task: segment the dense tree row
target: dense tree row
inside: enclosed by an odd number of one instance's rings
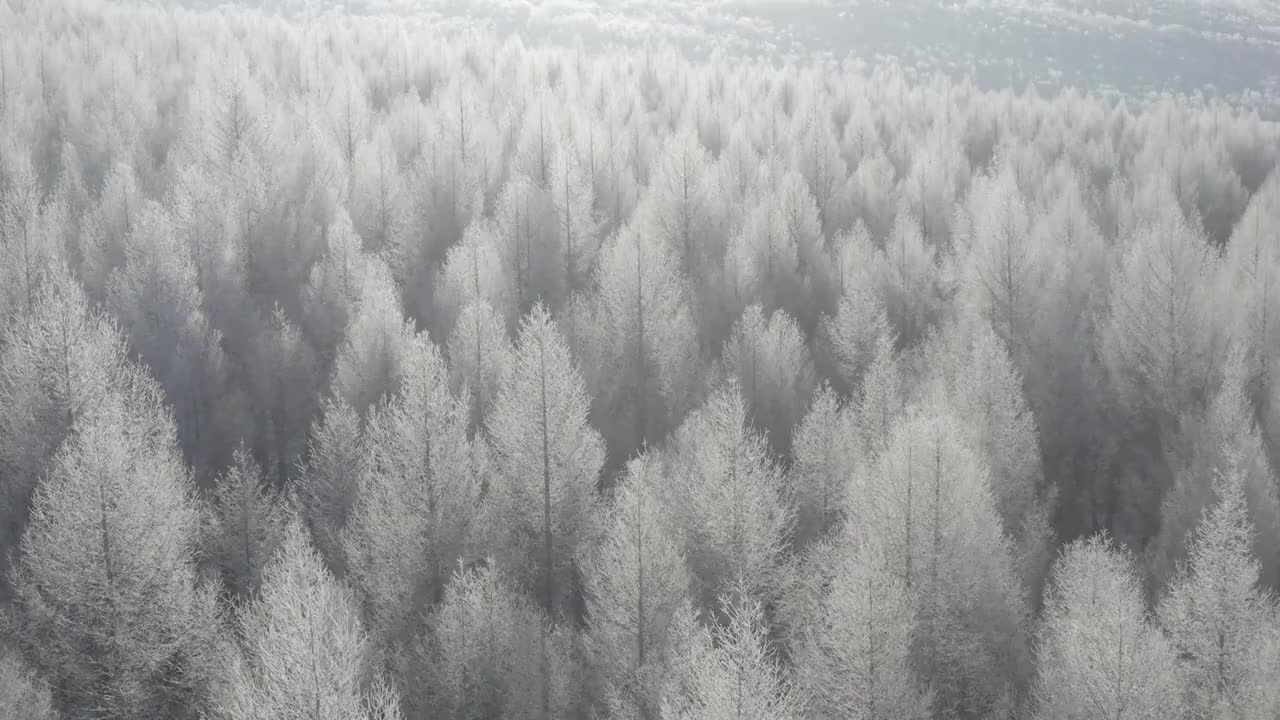
[[[1111,101],[1069,90],[1048,98],[875,69],[717,58],[696,65],[669,51],[585,53],[481,36],[448,39],[412,20],[328,17],[301,23],[247,13],[171,13],[84,0],[0,1],[0,717],[29,718],[988,718],[1262,718],[1280,715],[1280,484],[1280,126],[1228,106],[1192,100]]]

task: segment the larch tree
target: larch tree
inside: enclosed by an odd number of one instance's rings
[[[1193,718],[1218,716],[1237,717],[1248,705],[1249,678],[1268,640],[1267,626],[1276,613],[1271,597],[1258,586],[1262,567],[1253,554],[1255,534],[1246,504],[1246,475],[1235,456],[1229,456],[1226,466],[1217,472],[1214,482],[1215,504],[1204,512],[1204,520],[1190,542],[1188,562],[1158,606],[1158,618],[1180,659],[1177,668],[1184,716]]]
[[[790,452],[792,430],[802,417],[817,383],[811,354],[801,328],[785,311],[776,311],[766,316],[758,304],[747,308],[724,347],[723,360],[727,374],[735,379],[749,407],[752,422],[766,434],[771,448],[781,456]]]
[[[623,459],[647,444],[660,442],[681,420],[695,391],[698,349],[696,331],[687,306],[685,283],[668,249],[661,243],[643,235],[629,223],[604,247],[596,278],[597,292],[589,303],[589,326],[579,330],[586,348],[584,370],[593,396],[592,415],[604,433],[612,457]]]
[[[213,593],[197,582],[195,556],[199,523],[190,477],[176,445],[173,422],[162,406],[162,390],[150,379],[137,381],[136,394],[113,393],[95,415],[78,421],[66,443],[58,450],[35,494],[30,519],[12,575],[15,609],[20,645],[55,690],[55,700],[64,712],[93,707],[98,717],[119,719],[150,715],[189,717],[199,708],[200,688],[206,680],[207,647],[214,636]]]
[[[1129,243],[1112,291],[1111,314],[1101,333],[1101,351],[1123,406],[1136,417],[1154,424],[1157,433],[1174,431],[1179,418],[1192,407],[1207,386],[1212,346],[1210,330],[1205,314],[1207,285],[1214,260],[1202,235],[1174,208],[1164,208],[1156,219],[1140,227]]]
[[[231,466],[216,481],[202,545],[203,552],[213,566],[217,568],[227,588],[241,597],[249,597],[260,587],[262,571],[283,538],[290,501],[282,497],[269,486],[269,480],[243,444],[234,452]]]
[[[770,597],[780,590],[779,564],[794,524],[794,512],[785,498],[785,474],[770,454],[766,440],[751,427],[747,406],[736,384],[731,382],[714,392],[703,406],[692,412],[671,440],[670,471],[671,482],[665,493],[666,510],[679,524],[679,535],[684,541],[684,552],[694,579],[693,590],[706,612],[717,610],[717,598],[732,582],[741,581],[755,596]]]
[[[961,284],[968,304],[985,318],[1014,353],[1022,352],[1028,342],[1030,323],[1034,322],[1037,284],[1035,261],[1037,252],[1034,242],[1040,238],[1030,232],[1031,220],[1030,213],[1013,171],[1003,164],[995,173],[976,179],[964,203],[957,210],[956,243],[959,249],[964,280]]]
[[[1050,524],[1054,491],[1045,481],[1036,422],[1022,392],[1022,380],[1009,355],[1008,345],[983,318],[961,318],[938,335],[926,350],[936,390],[965,422],[971,447],[981,455],[990,471],[991,489],[1004,529],[1014,543],[1018,570],[1029,598],[1037,598],[1051,564],[1054,541]]]
[[[507,330],[507,323],[487,302],[478,301],[469,303],[462,310],[446,345],[452,386],[455,392],[469,394],[471,428],[482,428],[514,361],[514,347]]]
[[[48,207],[42,207],[42,192],[38,178],[28,158],[6,148],[0,152],[0,289],[0,328],[6,327],[14,317],[31,312],[34,306],[39,286],[47,270],[61,261],[65,253],[56,244],[56,228],[49,223],[57,220]]]
[[[235,617],[236,647],[225,650],[225,667],[218,673],[211,692],[210,713],[214,718],[303,720],[313,718],[347,718],[363,720],[400,720],[399,700],[394,691],[386,685],[370,656],[370,643],[362,627],[357,603],[352,591],[329,574],[301,524],[290,521],[278,553],[264,571],[260,597],[240,608]]]
[[[887,445],[896,424],[904,414],[906,409],[902,374],[895,346],[895,336],[890,332],[883,332],[876,338],[872,358],[858,392],[857,400],[856,425],[864,453],[869,459],[883,451]]]
[[[815,599],[812,614],[804,619],[791,643],[797,684],[809,696],[810,717],[859,720],[921,720],[929,716],[930,696],[925,684],[911,667],[911,652],[918,623],[916,608],[918,602],[881,549],[873,544],[841,544],[830,580]]]
[[[824,535],[839,523],[843,516],[844,494],[859,458],[860,445],[853,412],[840,400],[829,386],[824,384],[816,393],[808,411],[796,429],[792,450],[793,462],[790,472],[791,494],[797,513],[794,539],[796,546],[802,546]]]
[[[435,318],[430,327],[443,338],[454,332],[458,318],[466,306],[478,302],[487,303],[509,326],[519,317],[515,286],[505,269],[498,220],[478,219],[468,226],[460,243],[450,248],[444,260],[436,286]]]
[[[332,224],[326,231],[327,243],[322,256],[312,269],[302,295],[303,313],[300,324],[316,351],[327,374],[361,298],[369,259],[362,250],[361,240],[352,227],[350,219],[345,212],[339,211]]]
[[[570,640],[566,630],[549,626],[544,612],[513,584],[509,576],[492,567],[458,570],[448,585],[443,601],[430,615],[422,650],[430,679],[421,698],[412,699],[416,706],[451,720],[492,717],[552,718],[565,716],[574,709],[579,682],[574,682]]]
[[[595,210],[594,197],[588,171],[569,148],[563,147],[551,165],[550,192],[555,204],[561,239],[561,254],[564,263],[562,284],[563,302],[568,302],[572,295],[586,285],[600,249],[600,220]],[[571,142],[566,140],[564,146]]]
[[[1179,446],[1186,456],[1176,460],[1173,486],[1166,495],[1161,510],[1161,527],[1148,549],[1151,578],[1157,588],[1165,587],[1174,577],[1180,565],[1186,560],[1189,547],[1206,509],[1211,505],[1215,494],[1214,477],[1231,469],[1240,475],[1247,514],[1252,527],[1253,550],[1260,564],[1262,583],[1274,588],[1280,586],[1280,561],[1274,551],[1280,541],[1280,502],[1277,498],[1277,480],[1270,464],[1248,395],[1249,366],[1245,353],[1237,347],[1229,351],[1223,367],[1222,382],[1204,417],[1188,418]]]
[[[701,241],[707,230],[708,215],[703,181],[710,165],[710,157],[692,132],[682,131],[668,140],[657,160],[648,190],[644,195],[645,204],[635,212],[642,217],[645,233],[664,243],[679,267],[689,274],[702,267],[701,253],[711,250]]]
[[[967,433],[946,405],[937,403],[917,408],[894,428],[884,449],[852,481],[846,495],[846,527],[856,542],[877,542],[885,551],[906,588],[919,598],[917,639],[913,645],[912,666],[933,687],[933,711],[987,714],[1014,708],[1027,679],[1029,647],[1026,635],[1027,609],[1016,571],[1014,550],[1004,531],[991,489],[990,470],[970,445]]]
[[[7,651],[0,655],[0,720],[56,720],[57,717],[49,688],[25,665],[18,654]]]
[[[475,465],[475,452],[467,438],[468,406],[451,393],[446,363],[429,340],[420,337],[407,355],[403,391],[372,412],[366,431],[371,457],[370,469],[363,476],[353,510],[342,537],[350,577],[366,607],[370,632],[386,653],[398,652],[404,638],[412,637],[413,624],[423,610],[441,599],[452,567],[469,556],[481,497],[482,476]]]
[[[361,482],[371,463],[369,443],[358,413],[340,398],[324,402],[320,417],[313,425],[306,465],[300,469],[298,494],[302,518],[310,530],[314,542],[330,569],[341,578],[346,565],[340,534],[347,525],[357,498]]]
[[[254,449],[256,456],[263,458],[264,469],[280,486],[294,475],[294,470],[305,454],[308,435],[313,416],[318,412],[321,380],[316,354],[295,323],[290,320],[279,305],[275,305],[269,318],[250,350],[246,368],[251,395],[249,401],[258,440]]]
[[[386,266],[379,261],[371,261],[367,267],[360,298],[353,311],[343,343],[340,347],[333,367],[332,391],[363,416],[384,397],[398,392],[403,378],[405,357],[414,338],[413,324],[403,318],[398,290]]]
[[[587,643],[593,666],[601,680],[601,706],[615,708],[639,718],[656,718],[663,690],[669,679],[674,640],[669,636],[678,610],[688,601],[690,578],[675,529],[660,499],[658,485],[664,482],[660,460],[651,452],[631,460],[603,524],[605,528],[601,542],[584,552],[581,562],[588,628]]]
[[[826,237],[823,232],[821,214],[808,185],[799,173],[793,171],[781,176],[777,190],[777,209],[784,242],[795,251],[797,278],[801,284],[801,296],[791,299],[788,309],[806,329],[815,328],[819,315],[834,313],[839,291],[837,275],[832,272]]]
[[[1280,361],[1275,360],[1280,350],[1280,245],[1276,241],[1275,227],[1280,221],[1280,175],[1273,175],[1253,197],[1231,236],[1221,264],[1216,290],[1217,312],[1233,318],[1232,337],[1243,347],[1247,361],[1249,395],[1261,417],[1269,419],[1280,410],[1280,402],[1274,401],[1275,389],[1280,386]],[[1280,450],[1280,424],[1275,424],[1269,430],[1277,449]]]
[[[60,272],[41,287],[28,320],[10,326],[0,341],[0,404],[8,409],[0,415],[0,509],[0,544],[15,548],[26,523],[31,497],[42,472],[78,421],[84,423],[109,407],[114,393],[148,392],[151,385],[127,359],[127,347],[115,324],[102,313],[92,310],[77,281]]]
[[[1039,670],[1034,692],[1036,708],[1033,716],[1041,720],[1101,720],[1118,717],[1153,720],[1177,716],[1179,701],[1176,652],[1147,614],[1140,583],[1127,553],[1114,547],[1108,536],[1100,535],[1087,540],[1077,540],[1066,548],[1055,566],[1039,635]]]
[[[244,403],[230,382],[229,361],[221,347],[221,334],[211,326],[202,308],[202,294],[189,252],[179,244],[172,219],[163,207],[149,202],[140,209],[134,227],[125,244],[125,262],[112,273],[107,287],[107,304],[124,329],[134,355],[157,377],[174,409],[180,447],[198,473],[207,474],[229,461],[237,439],[236,428],[244,423]]]
[[[720,611],[727,621],[711,630],[696,628],[686,632],[693,636],[691,656],[683,663],[684,676],[663,703],[662,717],[677,720],[794,720],[803,717],[806,709],[803,695],[786,675],[770,645],[763,605],[740,585],[728,589],[720,602]],[[685,622],[697,622],[686,617]]]
[[[588,534],[596,503],[596,485],[604,458],[604,445],[598,433],[588,424],[589,396],[565,341],[547,311],[537,305],[521,327],[514,363],[486,423],[499,482],[494,485],[492,526],[502,538],[503,557],[499,558],[526,587],[534,588],[539,599],[553,616],[565,613],[575,585],[574,555]]]
[[[920,340],[936,322],[941,312],[936,261],[936,249],[926,242],[919,219],[904,208],[900,207],[890,233],[880,252],[880,265],[884,269],[881,278],[881,294],[887,315],[901,347],[909,346]]]
[[[891,330],[876,271],[879,266],[876,251],[865,226],[859,222],[851,232],[840,232],[832,241],[836,280],[839,296],[834,313],[823,320],[819,336],[830,358],[832,379],[842,394],[855,395],[873,359],[878,338]]]
[[[411,209],[408,193],[399,171],[399,163],[384,125],[379,127],[368,140],[360,142],[355,153],[351,177],[351,200],[349,204],[354,228],[363,240],[363,247],[367,252],[376,253],[398,246],[408,225]]]

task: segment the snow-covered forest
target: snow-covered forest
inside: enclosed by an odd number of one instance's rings
[[[0,717],[5,720],[532,719],[1262,719],[1280,717],[1280,282],[1280,124],[1212,100],[1106,98],[1086,90],[999,92],[883,66],[683,57],[677,50],[550,48],[398,18],[171,11],[82,0],[0,0]]]

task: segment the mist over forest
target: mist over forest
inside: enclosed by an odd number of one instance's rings
[[[814,719],[1263,720],[1280,717],[1280,105],[1280,10],[1251,0],[903,2],[557,3],[267,2],[0,0],[0,720]]]

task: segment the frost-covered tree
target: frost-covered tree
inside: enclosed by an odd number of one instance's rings
[[[1218,471],[1213,487],[1217,502],[1206,511],[1203,522],[1189,543],[1189,557],[1183,573],[1177,577],[1159,606],[1159,620],[1178,655],[1177,675],[1181,689],[1182,709],[1185,717],[1237,716],[1248,704],[1249,677],[1265,648],[1258,644],[1269,641],[1267,625],[1276,613],[1270,597],[1259,588],[1261,566],[1253,554],[1255,534],[1246,503],[1246,477],[1236,457],[1229,457],[1227,466]]]
[[[470,396],[470,420],[472,427],[482,427],[513,364],[514,348],[504,320],[491,306],[482,301],[470,303],[463,308],[446,345],[452,384],[455,392],[466,391]]]
[[[724,347],[723,360],[727,373],[735,379],[749,407],[752,422],[766,434],[774,451],[782,455],[789,453],[793,429],[803,415],[816,384],[812,358],[801,329],[785,311],[776,311],[766,316],[758,304],[747,308]]]
[[[530,587],[553,615],[563,613],[575,585],[573,557],[588,534],[596,502],[596,484],[604,458],[603,441],[587,421],[589,401],[582,378],[566,343],[547,311],[539,305],[525,320],[519,335],[514,363],[486,422],[499,482],[494,483],[491,528],[501,542],[502,562],[521,582]]]
[[[383,397],[397,393],[403,378],[405,358],[414,335],[412,324],[404,319],[397,289],[386,265],[374,260],[367,267],[359,301],[354,308],[343,343],[340,347],[333,367],[332,392],[363,416]]]
[[[254,418],[257,440],[254,450],[263,459],[265,471],[281,484],[293,476],[294,470],[306,451],[307,436],[313,417],[317,411],[320,386],[319,364],[314,351],[280,306],[276,304],[267,324],[250,350],[247,369],[250,391],[249,406]]]
[[[150,369],[165,390],[177,422],[179,442],[187,459],[201,472],[216,469],[229,460],[236,441],[236,427],[243,424],[243,403],[229,382],[229,362],[221,347],[221,334],[211,326],[202,307],[202,296],[194,265],[187,250],[179,244],[172,219],[162,207],[148,202],[141,209],[124,246],[125,262],[112,273],[108,282],[107,304],[121,324],[129,340],[132,354]]]
[[[871,361],[860,388],[855,421],[864,454],[871,457],[881,452],[886,447],[893,429],[905,411],[905,399],[902,385],[903,381],[893,335],[885,331],[876,338]]]
[[[1043,720],[1094,719],[1125,717],[1148,719],[1175,717],[1179,710],[1177,660],[1173,647],[1149,617],[1144,605],[1141,588],[1128,555],[1104,535],[1074,542],[1066,548],[1055,567],[1039,639],[1039,673],[1035,689],[1036,717]]]
[[[199,707],[199,689],[206,680],[207,646],[215,635],[211,591],[197,583],[195,557],[199,521],[189,476],[177,448],[172,420],[161,406],[161,389],[151,380],[135,397],[112,394],[94,416],[77,422],[70,437],[55,456],[35,494],[30,519],[12,575],[15,592],[14,608],[20,644],[54,689],[59,707],[69,715],[93,707],[101,718],[126,718],[157,714],[190,718]]]
[[[361,720],[398,720],[401,716],[397,694],[385,684],[370,656],[370,644],[360,622],[357,603],[351,591],[329,574],[301,524],[295,521],[290,522],[277,555],[264,570],[260,597],[239,609],[235,619],[236,647],[229,649],[211,692],[209,714],[218,719],[250,719],[357,718]]]
[[[369,444],[356,411],[340,399],[324,402],[320,418],[312,427],[307,464],[300,469],[298,493],[302,518],[309,529],[316,545],[330,569],[341,576],[346,565],[339,535],[348,522],[355,504],[361,481],[370,466]]]
[[[857,542],[878,542],[907,589],[919,598],[917,642],[913,646],[912,666],[932,685],[934,710],[986,714],[1012,708],[1025,682],[1029,649],[1025,634],[1027,610],[1017,573],[1012,543],[1006,538],[991,489],[990,470],[969,444],[968,434],[946,405],[934,404],[917,409],[897,425],[875,461],[856,474],[846,494],[846,528]]]
[[[1210,328],[1205,314],[1208,275],[1214,262],[1203,236],[1174,209],[1167,209],[1153,221],[1139,228],[1129,244],[1112,291],[1111,316],[1101,332],[1101,349],[1121,402],[1132,415],[1156,423],[1157,428],[1172,430],[1174,422],[1202,396],[1207,385],[1212,346]]]
[[[1205,511],[1213,503],[1215,476],[1230,469],[1240,475],[1247,513],[1252,526],[1253,550],[1260,563],[1262,582],[1273,587],[1280,583],[1280,561],[1274,550],[1280,540],[1280,502],[1277,498],[1277,480],[1269,462],[1247,393],[1248,369],[1245,354],[1236,349],[1229,352],[1224,365],[1222,382],[1204,417],[1189,418],[1178,448],[1187,455],[1176,468],[1173,486],[1166,495],[1161,510],[1161,527],[1148,550],[1153,583],[1159,588],[1171,581],[1186,558],[1188,548]]]
[[[684,416],[694,392],[698,348],[695,328],[688,309],[683,279],[664,244],[645,237],[629,223],[605,246],[596,275],[597,292],[588,310],[590,323],[579,331],[580,343],[585,344],[584,372],[593,395],[592,416],[602,429],[611,453],[620,459],[648,443],[660,442]]]
[[[746,403],[734,382],[712,393],[705,405],[693,412],[673,437],[667,512],[679,523],[685,555],[695,579],[694,590],[708,612],[716,610],[717,597],[733,582],[741,581],[754,595],[768,597],[780,590],[779,563],[794,523],[793,511],[785,499],[785,474],[770,454],[765,439],[751,428]]]
[[[342,535],[349,576],[363,599],[373,636],[383,645],[396,647],[403,638],[410,637],[419,611],[441,598],[451,568],[468,555],[480,502],[484,460],[483,449],[474,447],[467,437],[468,407],[450,392],[447,367],[435,347],[426,338],[418,338],[407,357],[402,392],[374,411],[366,428],[372,463],[363,477],[352,514]]]
[[[796,429],[792,450],[793,462],[790,473],[792,499],[796,507],[795,544],[802,545],[822,536],[842,519],[845,489],[854,471],[861,450],[853,413],[847,406],[843,405],[829,386],[823,385],[816,393],[808,411]]]
[[[1050,522],[1054,495],[1044,480],[1038,434],[1034,418],[1023,396],[1022,382],[1007,349],[1008,345],[985,320],[978,319],[968,322],[962,320],[942,333],[925,353],[935,353],[929,359],[938,389],[959,417],[964,417],[972,448],[981,455],[990,471],[991,489],[1002,524],[1015,545],[1018,569],[1029,597],[1037,597],[1052,560],[1053,537]]]
[[[780,666],[770,644],[763,606],[747,593],[743,586],[728,589],[721,601],[721,613],[727,621],[710,631],[699,628],[684,631],[693,636],[691,655],[684,661],[684,676],[678,682],[678,690],[665,699],[661,717],[682,720],[795,720],[806,715],[804,697]],[[683,622],[695,622],[687,617]]]
[[[40,284],[46,272],[60,264],[65,253],[58,245],[57,228],[51,224],[59,219],[49,206],[42,207],[42,192],[37,175],[28,158],[6,147],[0,154],[0,265],[0,327],[5,327],[15,316],[32,312]]]
[[[504,262],[497,220],[477,219],[466,230],[460,243],[452,247],[445,258],[436,287],[435,319],[431,325],[442,337],[454,332],[458,318],[466,306],[478,302],[485,302],[509,325],[517,316],[519,311],[513,280],[504,270]]]
[[[269,487],[267,478],[243,444],[234,452],[231,466],[217,479],[213,492],[210,517],[202,544],[204,553],[219,571],[223,581],[231,591],[241,596],[249,596],[259,587],[263,568],[274,553],[284,534],[289,509],[288,502]]]
[[[941,311],[936,262],[936,249],[926,242],[919,220],[904,209],[900,208],[889,236],[879,254],[880,264],[883,269],[881,276],[881,291],[886,313],[901,346],[909,346],[921,339],[937,320]]]
[[[1025,345],[1030,331],[1029,324],[1034,321],[1037,283],[1035,262],[1037,251],[1034,243],[1040,238],[1030,232],[1031,218],[1013,171],[1005,164],[993,175],[976,179],[963,206],[957,210],[956,242],[962,255],[964,292],[970,305],[986,319],[1008,346],[1019,353]]]
[[[873,544],[840,547],[829,584],[818,594],[811,617],[805,617],[791,643],[797,684],[809,697],[811,717],[868,720],[899,718],[906,720],[928,717],[930,697],[925,685],[911,668],[911,651],[917,627],[916,600],[881,550]]]
[[[877,339],[891,330],[876,271],[880,265],[865,227],[859,223],[852,233],[840,233],[833,241],[839,297],[834,314],[824,319],[820,335],[832,357],[834,379],[843,391],[852,393],[858,389],[874,355]]]
[[[302,295],[303,317],[300,323],[326,368],[330,367],[363,293],[363,284],[367,276],[368,259],[346,213],[339,211],[332,225],[326,229],[327,245],[322,256],[312,269]]]
[[[0,720],[57,720],[49,688],[28,669],[17,654],[7,651],[0,655]]]
[[[571,713],[580,687],[574,680],[569,636],[565,630],[548,626],[544,612],[515,588],[509,578],[491,566],[480,569],[459,570],[450,581],[442,604],[430,615],[423,653],[429,680],[424,696],[416,701],[420,708],[450,719],[498,717],[555,718]]]
[[[87,422],[111,406],[109,400],[117,393],[146,396],[153,384],[127,359],[127,348],[116,326],[104,314],[92,311],[79,285],[67,274],[57,274],[41,287],[27,321],[10,326],[0,342],[0,402],[7,410],[0,414],[0,489],[3,493],[0,514],[0,545],[14,548],[25,526],[31,495],[46,466],[77,422]]]
[[[658,485],[664,482],[659,459],[650,452],[633,459],[609,509],[602,541],[583,554],[582,568],[588,630],[587,641],[592,664],[602,681],[602,703],[640,717],[653,717],[659,707],[663,687],[669,678],[674,639],[669,636],[678,611],[688,600],[690,580],[676,531],[661,502]]]

